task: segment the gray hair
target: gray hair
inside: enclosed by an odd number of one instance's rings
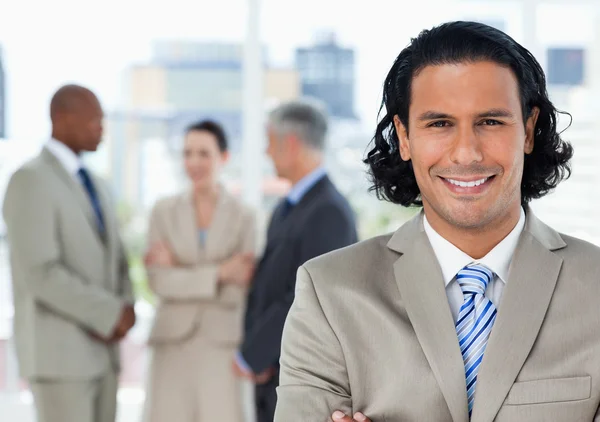
[[[325,150],[325,144],[328,128],[328,118],[324,106],[318,101],[311,99],[302,99],[288,102],[278,106],[269,115],[269,124],[272,129],[280,135],[293,133],[307,146],[320,151]]]

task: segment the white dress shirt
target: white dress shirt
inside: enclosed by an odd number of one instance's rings
[[[485,295],[499,310],[503,290],[508,280],[508,275],[511,261],[525,223],[525,213],[521,207],[520,219],[511,232],[485,256],[479,260],[473,259],[444,238],[431,227],[424,215],[423,220],[424,228],[441,268],[451,311],[455,321],[457,320],[464,298],[462,291],[455,278],[458,272],[467,265],[477,262],[489,268],[495,275],[494,279],[488,284]]]
[[[79,156],[63,143],[55,139],[51,138],[46,144],[46,148],[55,156],[65,169],[71,175],[78,180],[78,176],[77,176],[79,169],[83,167],[83,164]]]

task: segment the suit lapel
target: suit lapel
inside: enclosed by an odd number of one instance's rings
[[[527,221],[512,261],[509,276],[499,309],[498,316],[492,331],[478,376],[476,397],[471,422],[492,422],[497,414],[532,348],[542,324],[553,294],[562,264],[562,258],[552,252],[567,246],[559,234],[538,220],[530,210],[526,208]],[[450,311],[440,269],[422,226],[422,216],[418,215],[394,234],[387,247],[403,254],[394,265],[394,273],[403,302],[416,334],[449,407],[454,422],[468,422],[467,401],[464,368],[453,320]]]
[[[45,161],[49,164],[56,174],[60,177],[73,193],[74,198],[79,205],[82,211],[85,215],[92,228],[98,236],[98,239],[101,240],[100,236],[98,232],[96,217],[90,200],[82,184],[77,181],[63,166],[58,160],[48,149],[44,148],[41,153]]]
[[[331,181],[327,175],[325,175],[317,181],[302,197],[299,203],[291,210],[290,215],[295,210],[312,202],[323,193],[326,188],[331,185]]]
[[[282,219],[282,214],[284,205],[285,207],[284,200],[286,199],[281,199],[275,207],[272,213],[271,218],[268,229],[268,238],[273,238],[277,230],[280,226]]]
[[[223,236],[227,236],[230,235],[232,220],[230,201],[231,199],[228,192],[221,185],[219,188],[219,194],[207,232],[206,237],[206,243],[204,249],[206,253],[209,257],[216,256],[218,251],[218,247],[223,245]]]
[[[472,422],[492,422],[498,412],[532,348],[541,326],[553,294],[562,264],[562,259],[551,251],[567,246],[556,232],[543,224],[527,209],[527,223],[514,255],[509,276],[499,308],[497,319],[491,333],[478,376],[475,400],[472,418]]]
[[[196,210],[194,200],[193,191],[191,190],[181,195],[181,206],[177,206],[175,210],[178,216],[176,223],[177,229],[178,236],[174,238],[178,240],[179,245],[168,245],[173,249],[178,250],[178,255],[186,257],[188,262],[198,262],[201,251],[199,245],[200,240],[199,237],[196,216]],[[207,241],[208,244],[208,236]]]
[[[271,221],[268,230],[268,239],[274,239],[283,235],[293,226],[292,221],[299,216],[303,215],[303,210],[318,198],[326,187],[331,184],[329,177],[326,175],[320,179],[302,196],[301,200],[289,210],[284,217],[282,214],[285,198],[281,199],[272,214]]]
[[[92,180],[97,193],[101,208],[105,227],[104,241],[108,247],[114,248],[116,245],[115,243],[118,239],[118,223],[116,210],[113,209],[113,205],[110,197],[102,181],[93,176],[92,175]],[[97,222],[94,214],[94,227],[97,227]]]
[[[442,276],[437,260],[422,227],[422,215],[420,214],[396,233],[387,246],[403,255],[394,264],[395,277],[402,297],[402,301],[422,348],[446,401],[454,422],[468,422],[468,406],[463,362]]]

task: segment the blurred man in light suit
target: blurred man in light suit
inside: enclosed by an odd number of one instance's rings
[[[135,323],[134,302],[125,253],[118,234],[114,207],[104,184],[84,167],[80,157],[81,153],[96,150],[101,140],[103,112],[97,97],[90,90],[74,85],[67,85],[57,91],[51,101],[52,138],[37,157],[27,163],[14,173],[8,185],[3,207],[9,242],[15,308],[14,333],[21,376],[28,380],[33,394],[39,422],[115,422],[119,364],[118,343]]]
[[[378,195],[402,206],[423,205],[422,212],[392,234],[380,236],[309,262],[300,269],[295,300],[284,329],[276,421],[356,421],[395,422],[600,422],[600,247],[558,232],[536,218],[528,203],[548,193],[569,175],[573,149],[557,129],[558,112],[548,97],[543,70],[532,54],[502,31],[477,22],[451,22],[422,32],[399,54],[384,83],[382,115],[366,160]]]

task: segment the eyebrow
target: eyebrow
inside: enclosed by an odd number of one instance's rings
[[[513,113],[506,109],[490,109],[476,115],[477,118],[497,118],[501,117],[506,118],[512,118],[514,117]],[[426,121],[444,119],[451,119],[455,118],[451,115],[446,113],[434,111],[428,111],[421,114],[418,118],[419,121]]]
[[[478,118],[495,117],[499,117],[510,118],[514,117],[513,113],[510,111],[506,109],[491,109],[477,115]]]

